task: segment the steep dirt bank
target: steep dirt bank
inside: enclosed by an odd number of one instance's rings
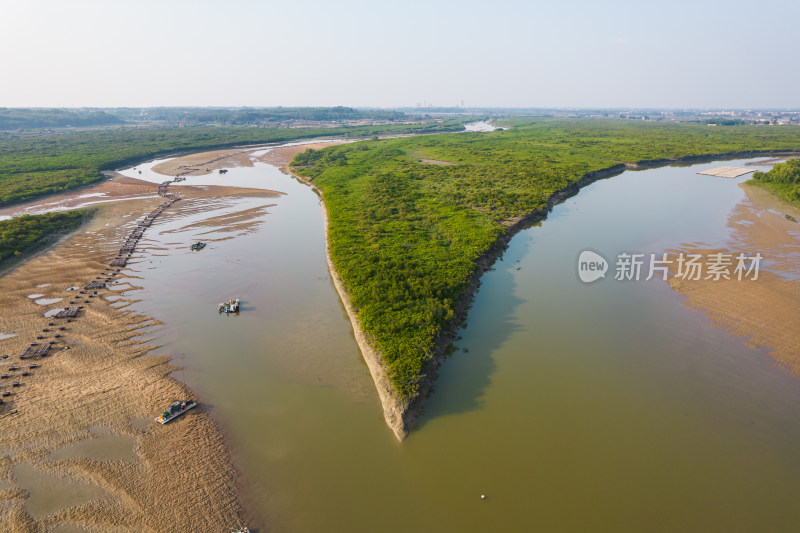
[[[355,338],[364,359],[369,369],[383,408],[385,421],[398,439],[402,441],[408,436],[408,425],[405,417],[409,406],[396,395],[392,386],[387,377],[386,370],[380,357],[368,339],[361,326],[344,285],[331,259],[328,243],[328,227],[329,223],[327,209],[321,192],[310,180],[291,171],[289,164],[296,154],[309,148],[316,149],[322,149],[334,143],[319,143],[310,145],[283,147],[270,151],[264,161],[274,165],[312,188],[320,198],[321,209],[323,214],[326,239],[326,258],[329,271],[335,287],[350,320],[353,328]]]
[[[628,169],[645,169],[673,165],[685,165],[685,166],[716,161],[721,161],[737,159],[743,159],[759,157],[774,157],[779,158],[797,156],[800,152],[783,150],[756,150],[754,151],[742,151],[719,154],[713,154],[690,156],[681,158],[649,160],[634,162],[628,162],[624,163]]]

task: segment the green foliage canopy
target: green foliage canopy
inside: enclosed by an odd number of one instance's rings
[[[43,195],[57,193],[104,179],[101,170],[110,170],[159,156],[183,151],[229,147],[257,143],[280,142],[323,136],[367,136],[383,133],[419,133],[463,130],[464,118],[437,123],[331,128],[286,128],[210,127],[106,130],[20,137],[9,134],[0,135],[0,206],[26,201]]]
[[[322,191],[329,214],[329,242],[332,259],[347,289],[364,330],[382,356],[390,380],[401,398],[409,400],[419,393],[420,385],[441,330],[456,319],[458,302],[477,270],[476,261],[489,250],[517,219],[545,207],[550,197],[590,172],[629,163],[759,150],[800,150],[800,127],[733,126],[714,129],[704,125],[601,120],[539,119],[514,118],[501,122],[508,130],[485,133],[466,133],[363,142],[300,153],[293,162],[295,170],[308,178]]]
[[[800,207],[800,159],[791,159],[783,163],[775,164],[772,169],[766,173],[758,171],[753,174],[753,178],[750,182],[772,191],[786,200]]]
[[[41,215],[24,215],[8,220],[0,221],[0,265],[14,257],[36,249],[41,248],[54,241],[62,235],[77,228],[93,213],[89,210],[72,210],[72,211],[49,213]]]

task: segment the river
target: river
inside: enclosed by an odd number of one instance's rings
[[[655,253],[687,243],[721,244],[728,234],[727,214],[745,196],[737,185],[748,176],[731,180],[695,174],[713,164],[631,171],[593,184],[555,208],[544,222],[517,235],[492,271],[486,272],[453,355],[444,362],[418,429],[399,444],[384,423],[379,401],[326,268],[322,217],[315,193],[271,166],[257,162],[253,168],[231,168],[225,176],[188,177],[187,184],[225,183],[283,191],[284,197],[194,201],[163,217],[146,232],[141,261],[130,268],[138,276],[135,308],[165,322],[153,340],[185,370],[178,372],[225,429],[242,477],[252,530],[289,532],[422,531],[794,531],[800,520],[800,457],[795,450],[800,437],[800,383],[777,368],[764,350],[744,346],[743,340],[713,327],[707,317],[682,305],[682,298],[661,281],[615,281],[612,277],[587,285],[577,280],[576,257],[588,247],[612,259],[620,251]],[[218,315],[215,304],[234,296],[242,298],[242,312],[237,316]],[[227,224],[197,225],[207,219],[244,212],[233,232]],[[211,240],[205,251],[191,253],[187,243],[198,239]],[[135,177],[161,181],[147,163]]]

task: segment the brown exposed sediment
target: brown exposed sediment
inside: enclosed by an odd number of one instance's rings
[[[249,155],[254,148],[236,148],[230,149],[188,154],[170,159],[154,166],[152,170],[158,173],[170,176],[176,175],[189,176],[195,176],[206,175],[217,169],[241,166],[254,166]]]
[[[121,531],[228,531],[243,523],[235,476],[221,431],[202,404],[182,418],[163,426],[153,420],[173,399],[194,398],[193,393],[169,374],[176,370],[167,357],[149,355],[148,332],[160,323],[126,309],[132,300],[124,290],[83,290],[86,285],[109,274],[108,265],[137,221],[165,201],[155,195],[155,185],[127,179],[122,182],[150,193],[147,197],[106,204],[89,223],[51,249],[23,263],[0,277],[0,332],[15,336],[0,340],[1,368],[21,367],[9,373],[22,384],[17,388],[0,379],[0,390],[12,392],[0,407],[0,531],[30,532],[49,531],[61,526],[74,526],[90,532]],[[63,453],[98,438],[101,433],[131,446],[117,457],[99,459],[88,454]],[[209,198],[229,191],[225,188],[180,186],[183,199]],[[74,320],[45,318],[44,311],[71,303],[83,307]],[[47,356],[19,361],[19,356],[32,343],[54,343]],[[29,296],[34,293],[65,300],[50,306],[37,305]],[[136,277],[123,269],[121,277],[135,289]],[[269,191],[251,191],[256,195],[268,195]],[[170,210],[183,209],[181,201]],[[235,192],[246,196],[247,191],[238,188]],[[76,285],[80,290],[66,291]]]
[[[104,181],[84,187],[56,196],[51,196],[11,206],[0,208],[0,216],[17,216],[23,214],[34,214],[41,213],[46,211],[72,209],[94,204],[150,198],[156,198],[156,189],[154,185],[145,181],[125,177],[109,171],[106,176],[117,178],[110,181]]]
[[[688,165],[719,160],[792,154],[797,152],[768,150],[764,151],[746,151],[724,154],[692,156],[681,158],[634,162],[623,162],[608,168],[588,173],[576,182],[553,194],[548,198],[546,207],[516,218],[503,221],[508,230],[485,252],[476,261],[475,269],[466,289],[457,303],[455,320],[442,330],[436,340],[435,347],[424,373],[425,377],[419,388],[420,394],[408,402],[398,396],[389,382],[384,364],[361,327],[355,311],[352,307],[345,285],[339,276],[328,252],[327,257],[329,269],[337,290],[350,318],[359,347],[371,373],[384,409],[385,420],[399,440],[404,440],[417,424],[426,399],[431,392],[438,368],[447,350],[455,340],[460,326],[466,318],[468,309],[480,284],[480,278],[505,251],[510,241],[517,233],[544,219],[555,205],[576,194],[584,187],[598,180],[618,175],[627,170],[643,169],[674,165]],[[320,149],[307,145],[302,147],[285,147],[273,164],[280,166],[299,180],[311,186],[322,199],[321,206],[325,216],[326,236],[328,223],[324,197],[309,179],[292,172],[289,164],[294,155],[307,148]]]
[[[757,186],[742,184],[748,196],[731,214],[728,223],[731,230],[730,241],[725,249],[708,250],[700,246],[683,246],[675,252],[698,254],[706,260],[711,253],[743,253],[748,257],[759,253],[764,257],[757,279],[714,279],[686,280],[674,277],[670,279],[671,287],[685,296],[685,305],[706,314],[715,325],[746,339],[747,345],[768,347],[770,354],[785,371],[800,377],[800,271],[800,222],[800,210],[786,203]]]
[[[456,163],[445,161],[430,159],[420,159],[419,162],[425,164],[444,166],[454,166],[457,164]]]
[[[152,171],[169,176],[179,175],[184,177],[205,175],[219,169],[235,167],[252,167],[255,162],[266,162],[281,167],[285,166],[295,154],[308,148],[318,149],[339,143],[344,141],[325,141],[327,142],[308,143],[274,148],[262,155],[254,156],[253,152],[265,150],[265,146],[253,147],[243,147],[184,155],[163,162],[153,167]],[[288,161],[277,165],[274,161],[282,161],[286,154],[292,154]]]
[[[784,162],[793,157],[797,157],[797,153],[787,153],[782,155],[772,154],[777,156],[766,160],[746,163],[747,166],[758,166],[771,167],[775,164]]]

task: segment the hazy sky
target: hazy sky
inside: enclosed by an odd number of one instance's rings
[[[297,105],[410,106],[425,102],[441,105],[557,107],[800,107],[800,29],[800,0],[720,1],[526,1],[494,0],[426,1],[286,0],[282,1],[126,0],[0,0],[0,106],[293,106]]]

